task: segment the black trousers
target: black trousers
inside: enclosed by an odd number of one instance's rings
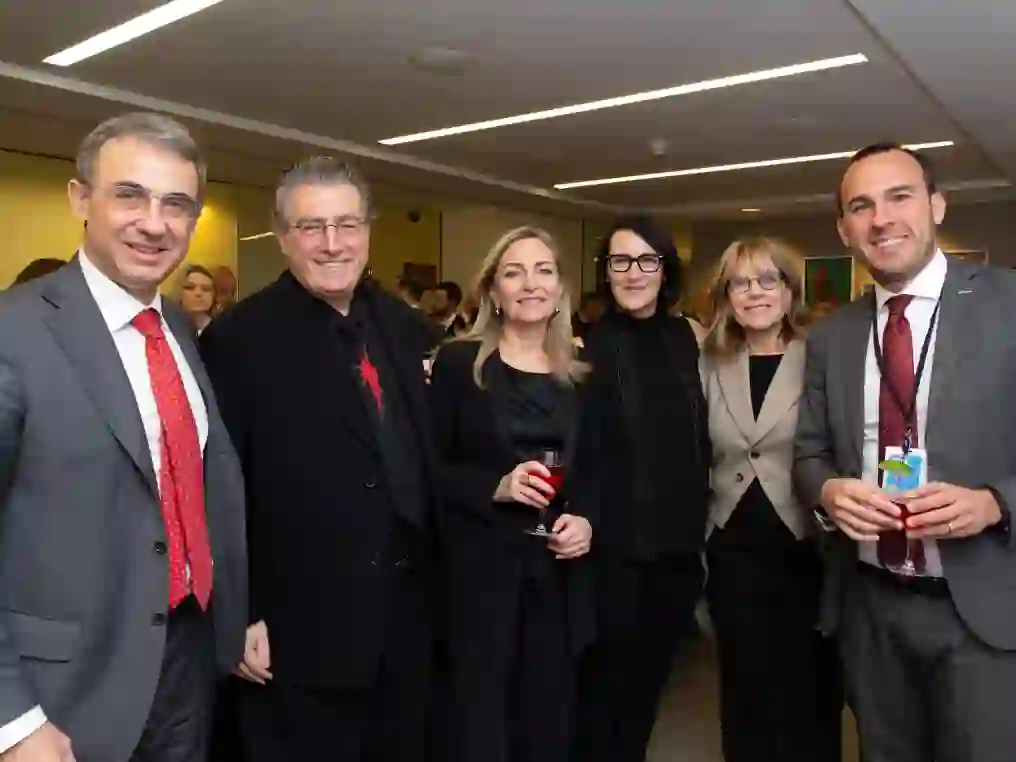
[[[162,668],[152,707],[140,740],[129,762],[207,762],[214,697],[215,677],[214,636],[210,617],[201,611],[194,597],[189,597],[168,615],[166,639]]]
[[[457,642],[451,655],[453,668],[451,724],[445,730],[454,762],[561,762],[568,757],[571,728],[575,667],[568,626],[564,575],[551,574],[541,577],[522,577],[515,598],[486,622],[477,622],[475,637]]]
[[[723,753],[726,762],[839,762],[842,753],[841,722],[844,700],[836,641],[825,638],[816,628],[823,569],[817,552],[810,543],[789,541],[754,547],[731,547],[712,541],[707,554],[708,566],[707,597],[719,653]]]
[[[408,573],[397,592],[375,684],[361,687],[318,687],[288,683],[278,676],[265,687],[249,684],[241,685],[239,700],[240,728],[246,762],[301,762],[320,759],[347,762],[424,762],[426,758],[434,654],[432,616],[428,584],[414,573]]]
[[[643,762],[655,721],[660,697],[670,674],[672,662],[679,646],[695,630],[694,611],[702,589],[703,569],[699,556],[682,555],[647,561],[633,561],[605,556],[596,561],[596,596],[599,632],[597,640],[585,653],[580,664],[577,703],[578,712],[574,753],[574,762]]]
[[[862,753],[866,762],[1010,762],[1016,758],[1016,723],[1013,718],[1013,707],[1016,703],[1016,653],[991,649],[967,628],[957,613],[948,590],[919,592],[914,584],[900,583],[868,566],[846,581],[840,633],[848,693],[858,721]]]

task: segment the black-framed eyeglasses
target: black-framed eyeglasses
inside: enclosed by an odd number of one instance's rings
[[[741,276],[731,277],[728,281],[728,291],[735,293],[745,293],[749,292],[753,283],[757,283],[763,291],[771,291],[777,288],[783,280],[782,272],[774,271],[767,271],[754,278]]]
[[[631,269],[632,265],[637,263],[639,270],[644,273],[653,273],[657,272],[661,269],[663,259],[662,255],[651,253],[644,253],[639,255],[621,254],[611,254],[607,256],[607,266],[610,271],[620,273],[627,272]]]

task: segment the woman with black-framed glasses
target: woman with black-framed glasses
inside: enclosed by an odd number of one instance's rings
[[[701,555],[704,547],[710,458],[705,403],[698,375],[698,336],[690,320],[668,314],[680,295],[680,261],[668,234],[645,217],[620,220],[606,239],[597,264],[597,276],[608,310],[587,336],[586,347],[592,370],[588,383],[588,420],[593,429],[582,434],[597,442],[599,524],[592,553],[598,633],[581,664],[576,762],[643,762],[655,720],[657,707],[677,647],[694,629],[694,611],[701,593],[704,575]]]

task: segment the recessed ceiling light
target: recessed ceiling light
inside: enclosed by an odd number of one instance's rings
[[[174,0],[168,3],[131,19],[117,26],[100,33],[84,41],[44,59],[44,63],[60,66],[69,66],[132,40],[217,4],[223,0]]]
[[[542,120],[645,102],[694,93],[825,70],[863,63],[868,60],[862,53],[825,59],[682,85],[534,112],[380,140],[380,144],[391,146]]]
[[[757,213],[761,212],[761,208],[742,208],[741,210],[742,212],[751,213]]]
[[[831,153],[774,159],[733,164],[651,173],[639,175],[555,184],[554,188],[560,190],[659,179],[770,167],[848,158],[855,154],[856,150]],[[904,147],[913,150],[920,150],[953,146],[954,141],[940,141],[936,142],[908,145]]]

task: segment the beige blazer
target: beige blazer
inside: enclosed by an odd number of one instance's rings
[[[797,424],[799,400],[802,394],[805,353],[803,340],[790,343],[769,388],[757,421],[753,412],[749,374],[749,356],[746,350],[729,359],[719,361],[704,355],[700,365],[704,392],[708,405],[709,430],[713,449],[713,462],[711,472],[711,496],[708,533],[715,527],[723,528],[752,481],[757,478],[779,516],[795,536],[801,539],[813,530],[811,513],[803,508],[795,498],[792,485],[793,441]]]

